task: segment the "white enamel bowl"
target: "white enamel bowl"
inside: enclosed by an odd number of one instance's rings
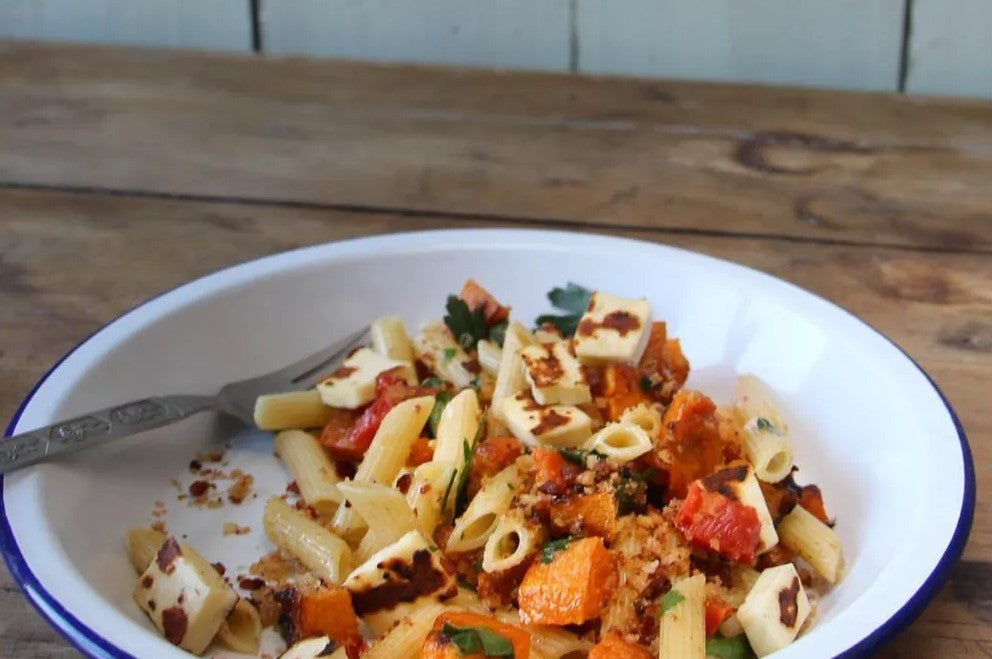
[[[966,541],[974,509],[974,473],[967,442],[954,413],[929,378],[895,345],[850,314],[796,287],[750,269],[678,249],[627,240],[558,232],[484,230],[402,234],[322,245],[261,259],[210,275],[155,298],[115,320],[67,355],[30,393],[8,429],[9,434],[141,396],[174,393],[212,393],[224,382],[269,371],[344,336],[382,313],[400,313],[411,327],[442,314],[444,299],[469,276],[477,278],[526,322],[548,309],[545,292],[567,280],[631,297],[648,297],[656,318],[666,320],[693,365],[689,385],[727,402],[737,373],[755,372],[779,392],[791,421],[800,481],[820,484],[850,565],[845,580],[820,603],[815,627],[777,657],[807,657],[867,654],[910,622],[936,592]],[[230,574],[244,573],[251,560],[268,549],[261,530],[261,506],[267,495],[283,491],[288,477],[272,455],[269,436],[245,431],[233,439],[214,416],[204,414],[183,423],[8,476],[3,481],[1,544],[10,570],[42,614],[80,649],[93,656],[167,657],[184,655],[160,638],[129,597],[135,580],[121,540],[128,526],[148,524],[154,501],[166,502],[168,530],[183,535],[210,560],[224,562]],[[171,477],[189,482],[188,462],[197,452],[226,439],[234,444],[227,459],[255,476],[258,499],[213,511],[193,510],[177,500]],[[222,536],[220,525],[228,520],[253,528],[248,536]]]

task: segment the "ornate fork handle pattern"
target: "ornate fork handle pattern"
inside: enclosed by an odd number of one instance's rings
[[[213,408],[216,404],[214,397],[177,395],[142,399],[109,408],[0,440],[0,475],[40,461],[53,454],[71,452],[105,442],[125,437],[176,422],[198,412]]]

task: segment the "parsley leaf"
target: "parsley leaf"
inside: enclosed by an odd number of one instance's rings
[[[715,636],[707,641],[706,648],[706,654],[721,659],[753,659],[755,655],[746,638],[746,634],[742,634],[729,638],[724,638],[720,636]]]
[[[456,473],[453,472],[451,477],[449,480],[442,498],[440,506],[440,509],[442,513],[446,510],[449,496],[454,484]]]
[[[570,313],[562,315],[547,314],[539,316],[535,321],[538,326],[548,323],[557,328],[565,337],[575,335],[580,319],[587,309],[593,292],[569,281],[565,289],[557,287],[552,289],[548,294],[548,298],[554,307]]]
[[[781,434],[779,430],[771,421],[764,417],[758,417],[756,421],[756,425],[759,430],[772,433],[777,435]]]
[[[504,320],[495,324],[489,328],[488,335],[488,339],[492,341],[501,347],[503,346],[505,336],[508,326],[508,321]]]
[[[678,590],[670,589],[663,597],[660,603],[660,610],[659,617],[662,616],[675,606],[686,599]]]
[[[595,450],[590,450],[562,448],[557,450],[557,451],[561,457],[568,461],[583,467],[586,465],[586,458],[591,455],[601,456],[603,455]]]
[[[504,657],[515,658],[513,644],[505,637],[487,627],[477,626],[457,627],[446,622],[442,628],[441,632],[443,636],[451,640],[457,647],[460,655],[464,656],[478,654],[482,654],[487,657]]]
[[[468,350],[474,348],[479,340],[487,337],[487,330],[484,311],[481,306],[474,310],[470,310],[466,302],[455,295],[449,295],[446,304],[447,315],[443,319],[445,324],[449,329],[457,342],[463,349]]]
[[[442,379],[438,377],[428,377],[422,383],[421,381],[421,386],[425,388],[436,388],[441,389],[446,386],[446,382]]]
[[[546,543],[541,550],[541,562],[547,564],[553,561],[555,554],[563,550],[572,542],[577,538],[569,536]]]
[[[459,480],[456,490],[454,514],[454,518],[458,518],[464,510],[467,504],[467,490],[471,465],[475,447],[477,442],[473,441],[471,446],[466,438],[463,442],[463,449],[464,465],[459,475]]]
[[[617,482],[614,492],[618,507],[618,515],[628,514],[643,506],[646,502],[647,484],[658,471],[652,467],[643,472],[631,474],[623,477]]]
[[[436,394],[435,399],[435,403],[429,416],[428,423],[430,431],[432,437],[436,437],[438,425],[446,406],[453,396],[449,393],[445,391],[441,391]]]
[[[455,348],[450,347],[444,348],[443,352],[443,356],[446,363],[451,361],[455,356],[456,352],[457,352]]]

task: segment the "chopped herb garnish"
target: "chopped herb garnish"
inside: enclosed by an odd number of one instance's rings
[[[477,391],[481,390],[481,381],[479,377],[476,377],[469,381],[469,386]]]
[[[577,538],[569,536],[546,543],[541,550],[541,562],[546,564],[551,563],[554,557],[558,552],[563,550],[572,542]]]
[[[577,465],[585,467],[586,463],[586,458],[591,455],[601,456],[603,455],[594,450],[572,449],[564,448],[557,451],[564,459]]]
[[[427,388],[443,388],[446,386],[446,382],[442,379],[438,377],[429,377],[424,380],[421,384],[422,387]]]
[[[642,375],[639,380],[640,387],[643,392],[648,392],[652,390],[654,386],[652,379],[647,375]]]
[[[480,339],[486,338],[487,332],[484,310],[481,306],[474,310],[470,310],[466,302],[455,295],[449,295],[446,304],[448,315],[444,316],[443,320],[460,346],[467,351],[474,348]]]
[[[659,616],[662,616],[675,606],[686,599],[678,590],[673,589],[668,591],[663,597],[660,603],[660,611]]]
[[[454,471],[450,477],[441,501],[440,510],[442,513],[446,510],[449,497],[455,481],[456,474]]]
[[[758,417],[756,421],[756,425],[759,430],[773,433],[777,435],[781,433],[780,432],[777,427],[766,418],[764,417]]]
[[[442,628],[441,632],[443,636],[451,640],[462,656],[475,655],[481,654],[487,657],[514,657],[514,649],[512,643],[505,637],[487,627],[479,626],[457,627],[446,622]]]
[[[504,320],[495,324],[489,328],[488,335],[488,339],[493,342],[502,347],[505,339],[505,335],[508,325],[508,321]]]
[[[455,357],[457,349],[450,347],[443,349],[443,356],[446,363],[451,361]]]
[[[657,470],[652,467],[642,472],[632,473],[628,476],[623,477],[618,481],[614,492],[618,507],[618,515],[628,514],[642,507],[646,502],[647,482],[653,478]]]
[[[753,659],[755,655],[748,642],[745,634],[741,634],[736,636],[728,638],[724,638],[718,635],[708,640],[706,646],[706,654],[721,659]]]
[[[446,406],[453,396],[449,393],[445,391],[440,391],[435,397],[434,405],[428,419],[428,423],[432,438],[436,437],[438,425]]]
[[[539,316],[534,322],[539,326],[547,323],[555,326],[564,337],[575,335],[580,319],[587,309],[593,292],[573,283],[569,282],[565,288],[553,288],[548,294],[548,298],[555,308],[569,313],[561,315],[547,314]]]
[[[470,470],[475,447],[477,442],[475,441],[470,445],[466,438],[463,442],[463,449],[464,465],[459,474],[459,481],[456,489],[454,518],[459,517],[464,510],[467,504],[467,492]]]

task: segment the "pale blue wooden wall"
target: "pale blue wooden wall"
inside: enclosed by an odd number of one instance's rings
[[[417,62],[500,68],[805,85],[836,88],[992,97],[992,0],[254,0],[0,0],[0,38],[59,40],[266,52],[387,61]]]

